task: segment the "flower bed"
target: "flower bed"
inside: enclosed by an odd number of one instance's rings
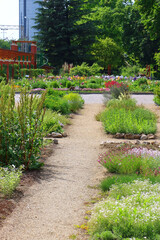
[[[128,133],[135,134],[154,134],[156,131],[156,117],[153,113],[148,110],[141,107],[136,106],[135,100],[131,99],[125,99],[121,100],[116,99],[108,101],[107,106],[104,112],[101,113],[100,119],[102,122],[106,133],[115,134],[119,133],[128,134]]]
[[[158,240],[160,236],[159,214],[160,206],[160,150],[151,149],[144,147],[137,147],[126,144],[124,149],[120,144],[116,151],[109,150],[97,160],[111,173],[115,173],[102,181],[101,186],[102,190],[107,193],[99,203],[96,203],[92,211],[91,217],[88,223],[89,232],[92,240],[111,239],[119,240],[124,239],[139,239]],[[118,172],[118,176],[114,174]]]
[[[82,92],[87,91],[96,91],[100,92],[105,91],[105,88],[108,88],[109,85],[114,83],[115,84],[120,86],[122,83],[128,85],[130,93],[131,92],[135,92],[133,93],[142,92],[153,93],[154,89],[158,86],[160,85],[160,81],[147,79],[148,78],[140,77],[136,78],[130,77],[129,78],[121,76],[89,76],[91,77],[84,76],[80,76],[76,75],[76,76],[40,76],[39,78],[33,79],[28,79],[24,78],[20,80],[15,80],[15,85],[17,89],[21,86],[27,86],[29,90],[32,89],[43,88],[41,89],[47,88],[51,88],[63,91],[65,90],[69,90],[73,88],[82,91]]]

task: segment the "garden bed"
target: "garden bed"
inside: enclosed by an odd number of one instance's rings
[[[31,186],[42,177],[42,170],[30,171],[24,172],[19,185],[15,191],[14,192],[11,198],[4,198],[0,196],[0,226],[1,228],[3,224],[5,219],[9,216],[22,198],[29,187]],[[53,142],[42,149],[41,153],[41,157],[39,160],[44,163],[45,163],[46,159],[52,154],[54,148]]]

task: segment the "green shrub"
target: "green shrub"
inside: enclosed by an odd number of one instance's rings
[[[119,87],[115,86],[117,85],[110,87],[110,93],[112,96],[112,97],[117,99],[122,95],[120,94],[124,94],[129,95],[129,88],[127,84],[121,84],[121,86]]]
[[[45,119],[44,117],[43,126],[43,130],[45,133],[45,134],[53,132],[57,132],[61,133],[63,131],[62,128],[61,124],[59,123],[57,119],[53,118],[54,117],[50,118],[46,117]]]
[[[50,83],[49,86],[51,88],[59,88],[60,87],[57,81],[54,81]]]
[[[87,86],[89,88],[96,89],[100,87],[98,84],[94,83],[88,83]]]
[[[64,92],[60,91],[53,90],[52,88],[48,88],[50,89],[47,89],[47,95],[46,96],[58,97],[63,98],[61,97],[65,96],[66,93],[63,91]]]
[[[137,80],[136,80],[139,86],[144,84],[147,85],[148,83],[147,84],[147,79],[145,78],[141,78]]]
[[[128,109],[133,110],[137,108],[136,104],[136,100],[135,99],[131,99],[132,98],[128,99],[125,99],[121,101],[117,99],[112,99],[106,103],[108,104],[105,106],[108,108],[115,108],[113,109],[118,108],[116,109],[125,108],[126,110]]]
[[[73,84],[71,81],[67,81],[66,86],[68,88],[69,88],[74,85]]]
[[[88,64],[84,62],[80,65],[78,65],[72,68],[71,67],[70,73],[71,75],[86,76],[96,75],[99,74],[102,69],[103,68],[98,65],[99,64],[94,63],[92,66],[88,66]]]
[[[109,109],[108,107],[101,115],[101,120],[103,123],[104,128],[107,133],[115,134],[119,132],[120,133],[127,133],[138,134],[145,133],[143,134],[155,133],[156,131],[156,118],[154,114],[148,110],[145,109],[140,107],[135,108],[135,104],[134,101],[130,100],[123,100],[118,102],[118,101],[117,101],[112,100],[108,102]],[[131,109],[128,107],[131,106]]]
[[[0,104],[0,137],[1,141],[0,146],[0,166],[14,165],[18,167],[23,164],[26,169],[35,169],[43,165],[37,161],[40,152],[40,148],[42,144],[42,140],[43,136],[42,134],[43,108],[44,101],[45,97],[45,92],[39,97],[31,95],[31,96],[27,93],[27,89],[21,89],[20,100],[17,108],[15,108],[15,94],[13,85],[10,89],[10,86],[1,84],[0,87],[1,91]]]
[[[29,75],[29,77],[35,77],[35,78],[39,76],[40,75],[44,74],[45,70],[43,69],[33,69],[24,68],[20,69],[21,74],[24,78],[26,76],[24,75]]]
[[[34,89],[38,88],[45,89],[47,88],[47,84],[45,82],[41,81],[38,81],[32,84],[32,88]]]
[[[11,196],[13,192],[19,184],[20,182],[20,178],[22,175],[22,167],[16,169],[14,165],[11,166],[7,168],[4,168],[0,167],[0,194],[1,192],[4,196],[11,197]]]
[[[82,108],[82,107],[84,103],[84,101],[80,95],[75,93],[69,93],[69,94],[64,96],[64,99],[68,101],[70,110],[71,112],[75,112],[81,108]]]
[[[48,96],[47,95],[45,101],[44,105],[45,107],[52,110],[53,111],[59,112],[63,114],[68,114],[70,113],[70,109],[69,102],[65,99],[58,97],[56,97],[52,95]]]
[[[132,65],[134,66],[122,67],[121,70],[121,75],[124,76],[131,77],[129,76],[135,77],[135,75],[138,76],[139,75],[140,67],[136,65]]]
[[[154,102],[158,105],[160,105],[160,86],[156,86],[154,90]]]
[[[69,119],[65,116],[62,116],[60,113],[54,112],[50,110],[46,110],[43,122],[43,130],[45,133],[46,134],[52,132],[59,132],[59,133],[63,132],[63,126],[70,123]]]

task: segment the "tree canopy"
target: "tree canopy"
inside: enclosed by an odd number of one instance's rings
[[[90,64],[97,62],[107,69],[107,64],[111,65],[118,69],[120,66],[124,65],[124,56],[136,61],[143,67],[147,64],[155,64],[155,60],[154,55],[158,50],[160,46],[160,30],[159,26],[160,18],[160,0],[154,0],[100,0],[49,0],[45,1],[37,1],[40,7],[35,20],[36,24],[35,27],[38,31],[37,38],[38,43],[41,49],[45,54],[51,64],[56,67],[61,67],[64,62],[76,64],[80,64],[83,62]]]

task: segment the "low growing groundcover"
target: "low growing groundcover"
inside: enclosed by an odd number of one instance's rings
[[[160,214],[160,184],[158,183],[152,184],[149,180],[136,180],[131,183],[125,183],[118,185],[113,185],[109,193],[109,197],[95,205],[94,209],[93,209],[91,218],[89,222],[89,231],[91,235],[91,240],[101,240],[114,239],[118,240],[125,239],[145,239],[156,240],[160,239],[160,220],[159,222]]]
[[[130,99],[126,100],[121,100],[115,99],[109,101],[106,108],[104,112],[102,113],[100,118],[103,124],[106,133],[116,134],[117,133],[125,133],[140,134],[144,133],[145,134],[150,134],[150,133],[154,134],[156,131],[156,118],[155,114],[150,111],[139,106],[134,106],[134,100]]]
[[[88,223],[89,231],[91,240],[106,240],[111,239],[120,240],[125,239],[136,240],[140,240],[144,239],[149,240],[156,240],[160,239],[160,161],[160,151],[148,147],[139,147],[134,146],[130,147],[120,147],[117,151],[109,150],[100,156],[99,160],[97,161],[107,168],[108,173],[115,173],[102,181],[100,185],[103,192],[108,193],[102,196],[105,198],[95,205],[92,211],[91,218]]]

